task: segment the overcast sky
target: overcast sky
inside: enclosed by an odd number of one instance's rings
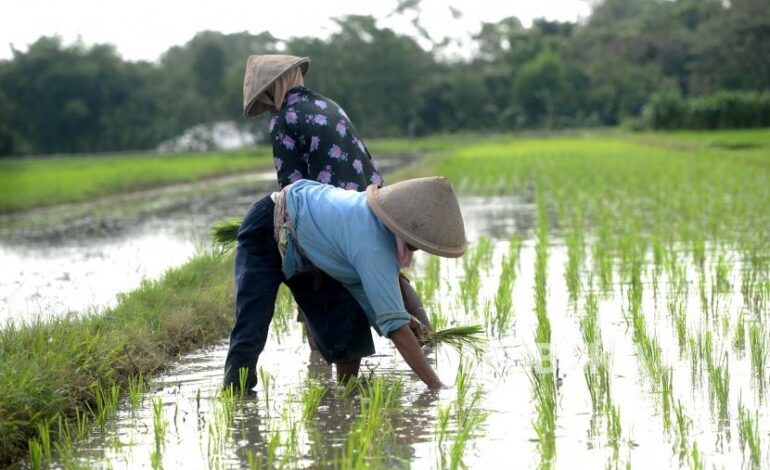
[[[253,33],[269,30],[275,37],[310,36],[326,37],[335,30],[331,18],[348,14],[366,14],[381,18],[379,25],[409,34],[414,33],[407,18],[387,17],[396,5],[396,0],[281,0],[268,2],[260,0],[134,0],[130,1],[92,0],[11,0],[3,2],[0,17],[0,58],[12,57],[10,44],[21,51],[42,35],[59,35],[68,43],[81,39],[85,44],[114,43],[123,57],[132,60],[156,60],[169,46],[184,44],[198,31],[213,30],[228,33],[247,31]],[[449,36],[462,40],[478,30],[481,22],[494,22],[509,16],[516,16],[528,25],[535,18],[543,17],[554,20],[577,20],[587,16],[590,8],[586,0],[423,0],[421,20],[432,36],[438,38]],[[458,20],[450,12],[449,5],[463,14]]]

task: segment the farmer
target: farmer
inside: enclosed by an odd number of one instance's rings
[[[442,386],[419,346],[414,321],[405,309],[398,279],[399,268],[410,265],[413,251],[420,249],[443,257],[459,257],[465,252],[466,243],[462,217],[450,184],[445,178],[431,177],[409,180],[382,188],[374,184],[368,186],[366,193],[350,191],[309,180],[300,180],[260,200],[252,207],[239,231],[237,261],[241,274],[236,281],[239,289],[243,283],[256,283],[261,287],[251,294],[249,300],[259,306],[263,317],[270,316],[280,282],[286,282],[305,313],[311,331],[322,331],[317,337],[321,354],[351,359],[345,373],[356,376],[362,354],[372,341],[369,335],[362,336],[350,323],[338,325],[339,305],[351,307],[347,302],[331,299],[330,310],[319,308],[316,299],[318,292],[307,288],[305,276],[320,272],[325,273],[324,283],[330,278],[337,281],[332,286],[342,286],[363,309],[360,320],[391,340],[408,365],[429,388]]]
[[[350,190],[362,191],[370,184],[383,185],[383,180],[375,168],[369,153],[344,111],[334,102],[305,88],[303,77],[309,67],[309,59],[285,55],[257,55],[249,57],[244,78],[244,115],[248,118],[266,111],[271,112],[270,131],[278,182],[282,188],[298,179],[312,179]],[[331,334],[324,325],[306,325],[308,339],[327,361],[336,363],[339,378],[352,375],[348,371],[357,370],[361,357],[372,354],[374,349],[370,331],[362,308],[343,286],[323,272],[297,276],[291,283],[295,298],[302,297],[305,304],[324,311],[325,319],[339,326]],[[263,287],[247,266],[249,244],[241,242],[236,259],[236,317],[225,367],[225,385],[239,385],[238,369],[247,367],[247,384],[251,389],[256,383],[256,363],[266,341],[274,300],[262,298]],[[399,282],[408,310],[428,330],[430,325],[419,298],[404,276],[399,276]],[[357,347],[340,352],[335,349],[335,344],[342,334],[357,338]],[[269,313],[260,302],[270,305]]]

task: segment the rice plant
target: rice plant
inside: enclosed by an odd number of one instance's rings
[[[371,466],[383,466],[384,451],[392,434],[390,418],[401,397],[403,383],[382,378],[377,378],[367,383],[359,385],[361,410],[358,418],[348,434],[343,450],[343,454],[339,456],[337,467],[345,470],[367,468]]]
[[[153,412],[153,426],[154,448],[150,456],[152,465],[154,469],[161,468],[161,465],[164,445],[166,441],[166,433],[168,428],[168,424],[163,415],[163,402],[161,397],[156,397],[152,404]]]
[[[502,268],[494,301],[494,308],[495,314],[489,319],[488,323],[492,331],[497,333],[498,336],[502,336],[507,330],[510,325],[511,320],[512,302],[512,290],[516,274],[514,262],[506,256],[502,262]]]
[[[223,251],[231,250],[237,242],[237,235],[243,219],[231,217],[218,221],[211,227],[210,234],[212,240],[216,245],[220,246]]]
[[[313,419],[316,415],[318,411],[318,407],[321,401],[326,394],[327,388],[317,381],[312,379],[306,381],[306,385],[301,394],[301,402],[303,407],[302,418],[303,422],[307,422]]]
[[[744,318],[744,313],[742,309],[736,320],[736,323],[734,329],[733,342],[732,342],[734,350],[741,355],[745,351],[746,343],[746,330]]]
[[[751,358],[751,366],[760,389],[763,390],[765,383],[765,373],[767,365],[767,358],[768,354],[767,343],[767,339],[765,331],[761,324],[754,322],[749,326],[749,339]]]
[[[265,409],[269,411],[270,397],[270,393],[273,385],[272,380],[272,375],[267,371],[260,366],[259,371],[258,371],[264,394]]]
[[[738,420],[739,438],[741,447],[744,451],[748,447],[749,451],[750,461],[753,468],[759,468],[761,461],[761,441],[760,436],[758,411],[755,410],[753,414],[744,407],[742,402],[739,402],[738,411]]]
[[[444,344],[449,345],[460,352],[467,350],[478,356],[483,352],[483,347],[487,340],[484,334],[484,329],[479,325],[465,325],[463,326],[453,327],[440,330],[429,331],[424,334],[423,339],[426,343],[435,345]]]

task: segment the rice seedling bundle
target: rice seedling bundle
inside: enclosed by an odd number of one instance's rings
[[[443,330],[426,332],[423,337],[424,341],[432,345],[444,344],[448,345],[459,351],[466,349],[471,350],[474,354],[479,355],[483,352],[482,346],[487,342],[486,338],[483,334],[485,329],[480,325],[475,324],[448,328]]]
[[[238,231],[242,223],[242,219],[233,217],[230,217],[219,221],[212,226],[210,233],[212,241],[224,250],[229,250],[236,244]]]

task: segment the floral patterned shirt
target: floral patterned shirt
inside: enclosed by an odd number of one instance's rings
[[[280,111],[273,116],[270,122],[270,134],[273,148],[274,160],[279,185],[283,187],[300,179],[314,180],[350,190],[363,191],[371,183],[382,186],[384,182],[377,170],[369,152],[343,109],[333,101],[298,85],[287,92]]]

